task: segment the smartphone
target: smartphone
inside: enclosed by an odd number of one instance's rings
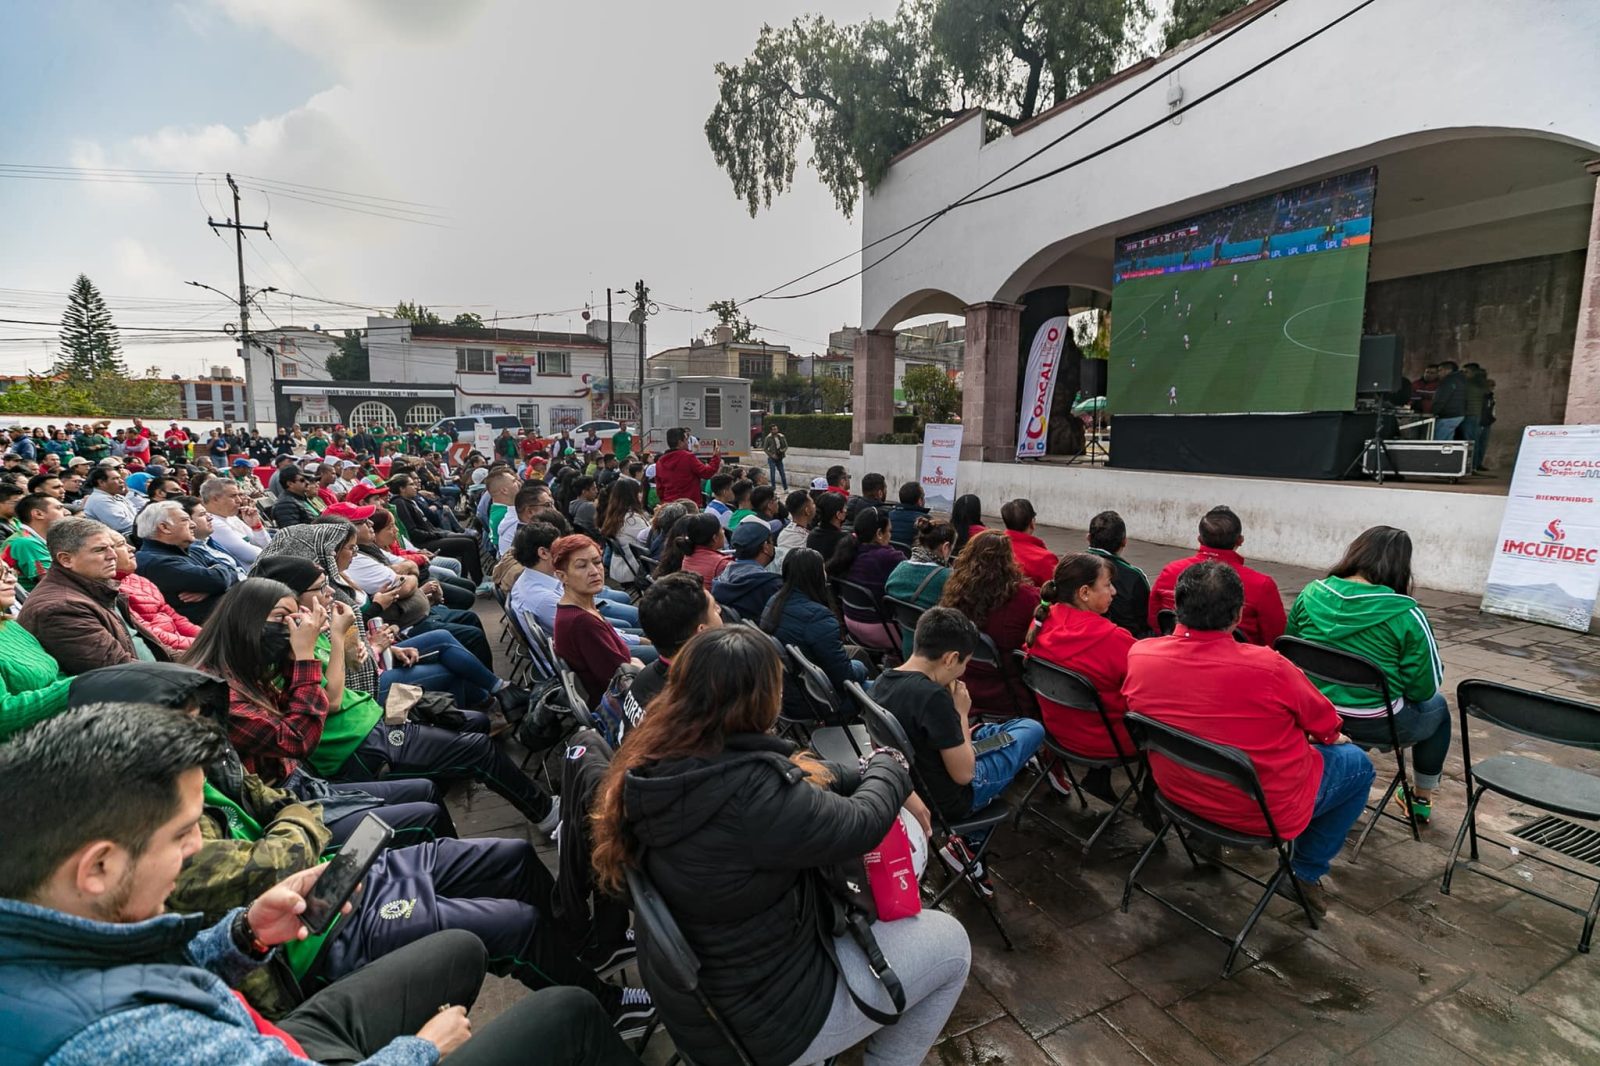
[[[301,920],[313,935],[326,932],[378,856],[392,841],[395,831],[375,814],[368,814],[311,888]]]
[[[973,743],[974,756],[980,756],[988,752],[1001,749],[1008,746],[1014,742],[1014,735],[1004,732],[998,732]]]

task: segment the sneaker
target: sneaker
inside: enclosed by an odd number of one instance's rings
[[[547,815],[537,823],[537,830],[553,841],[557,839],[561,816],[561,800],[559,796],[553,796],[551,809]]]
[[[526,715],[531,695],[528,689],[508,684],[493,694],[493,700],[508,722],[516,724]]]
[[[476,596],[488,595],[493,593],[495,586],[492,580],[484,580],[476,589]]]
[[[953,834],[939,850],[940,857],[954,873],[959,874],[972,862],[974,854],[964,837]],[[972,866],[968,879],[985,899],[992,899],[996,891],[981,861]]]
[[[1065,764],[1058,760],[1052,763],[1047,773],[1048,782],[1051,789],[1061,796],[1070,798],[1073,794],[1073,787],[1066,770]]]
[[[656,1009],[648,991],[638,987],[623,987],[620,1007],[613,1019],[614,1028],[623,1040],[632,1040],[642,1037],[656,1017]]]
[[[625,939],[606,954],[602,954],[592,967],[597,974],[603,974],[634,961],[637,956],[635,931],[630,927],[625,933]],[[601,953],[606,949],[600,948]]]

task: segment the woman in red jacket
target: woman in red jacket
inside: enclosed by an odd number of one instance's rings
[[[186,651],[200,632],[200,627],[180,614],[164,598],[159,588],[146,578],[135,573],[135,552],[122,535],[112,531],[113,545],[116,551],[116,576],[133,616],[149,630],[163,646],[174,652]]]
[[[978,530],[955,560],[939,604],[959,610],[992,640],[998,653],[999,670],[984,664],[971,662],[962,678],[971,697],[974,715],[1006,716],[1029,715],[1035,702],[1016,676],[1011,662],[1013,653],[1022,646],[1040,599],[1040,590],[1025,577],[1017,563],[1009,539],[998,531]]]
[[[1042,719],[1051,736],[1065,748],[1089,757],[1112,758],[1119,754],[1130,755],[1136,750],[1122,722],[1127,706],[1120,689],[1127,672],[1128,651],[1135,643],[1133,636],[1104,616],[1115,596],[1114,564],[1103,556],[1077,552],[1063,558],[1044,587],[1026,654],[1079,674],[1094,687],[1116,738],[1115,745],[1097,715],[1067,708],[1046,699],[1039,699]],[[1091,794],[1115,803],[1110,767],[1091,771],[1083,778],[1083,787]],[[1051,769],[1052,786],[1065,794],[1065,776],[1058,766]]]

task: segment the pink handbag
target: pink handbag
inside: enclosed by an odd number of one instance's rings
[[[864,854],[863,859],[868,881],[878,913],[878,921],[891,921],[916,915],[922,910],[918,879],[913,863],[912,846],[903,822],[897,817],[885,837],[876,848]]]

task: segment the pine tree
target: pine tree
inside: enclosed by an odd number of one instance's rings
[[[118,332],[101,295],[87,276],[80,273],[69,293],[69,302],[61,323],[59,353],[54,372],[75,383],[92,381],[98,377],[126,377],[126,369],[122,359]]]

